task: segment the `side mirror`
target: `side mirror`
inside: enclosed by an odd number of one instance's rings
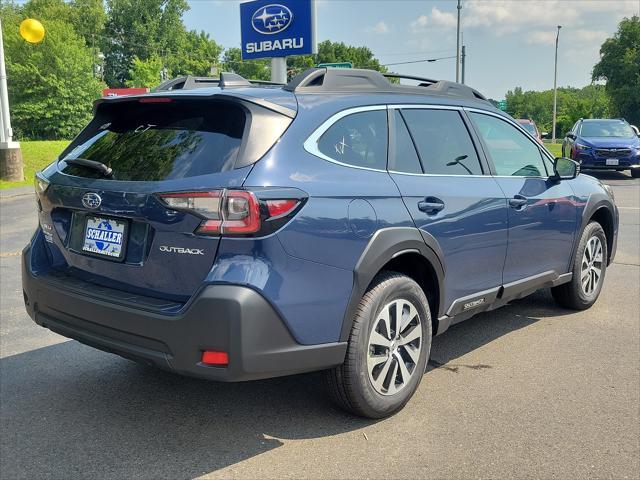
[[[554,159],[554,174],[552,178],[558,180],[570,180],[576,178],[580,171],[580,164],[572,159],[561,157],[559,157]]]
[[[541,137],[543,138],[547,138],[549,134],[549,132],[541,132]]]
[[[574,140],[576,139],[576,137],[572,132],[568,132],[566,135],[566,137],[571,139]]]

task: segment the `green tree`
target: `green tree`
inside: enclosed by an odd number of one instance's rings
[[[174,50],[167,58],[166,65],[169,74],[173,77],[184,75],[205,76],[210,75],[212,66],[217,66],[222,52],[223,48],[213,40],[204,32],[197,32],[193,30],[182,32],[177,39]]]
[[[110,86],[122,86],[129,78],[129,73],[132,68],[134,57],[144,61],[154,55],[164,60],[172,54],[178,52],[180,43],[185,33],[181,15],[189,9],[186,0],[107,0],[108,12],[108,18],[105,28],[105,35],[102,47],[105,57],[105,79]]]
[[[601,118],[609,115],[609,101],[603,85],[589,85],[581,89],[573,88],[559,88],[557,100],[558,109],[557,120],[557,136],[563,135],[580,118]],[[508,91],[506,96],[507,104],[507,112],[515,118],[528,118],[534,120],[541,131],[551,132],[552,126],[553,96],[553,90],[539,91],[524,91],[519,86],[512,91]]]
[[[92,57],[82,37],[76,33],[73,26],[63,19],[53,20],[47,15],[40,15],[46,30],[45,41],[35,45],[25,42],[19,35],[19,24],[24,16],[25,11],[18,7],[12,12],[3,8],[3,34],[13,125],[19,138],[58,139],[68,139],[77,133],[91,118],[92,102],[100,96],[103,85],[92,76]]]
[[[613,37],[606,40],[601,47],[600,51],[601,59],[593,68],[593,80],[606,80],[606,91],[611,100],[611,104],[614,115],[623,117],[633,124],[640,124],[640,17],[634,16],[630,18],[626,18],[621,21],[616,32]]]
[[[233,72],[247,79],[264,80],[270,80],[270,63],[269,59],[249,60],[243,61],[241,57],[241,52],[240,48],[229,48],[224,53],[222,61],[222,70],[228,72]]]
[[[140,60],[139,58],[135,57],[133,61],[133,66],[129,73],[129,80],[126,81],[126,86],[131,87],[144,87],[153,88],[157,86],[161,83],[161,71],[163,67],[161,59],[156,56],[152,56],[145,60]]]

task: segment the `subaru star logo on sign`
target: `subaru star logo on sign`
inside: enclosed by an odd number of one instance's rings
[[[291,12],[286,6],[278,4],[274,4],[259,8],[253,15],[252,20],[253,27],[258,33],[270,35],[272,34],[276,34],[286,29],[292,22],[293,16]]]
[[[257,0],[240,3],[242,48],[242,59],[248,59],[282,57],[315,53],[316,49],[315,34],[315,21],[314,0],[284,0],[277,2],[273,0]]]

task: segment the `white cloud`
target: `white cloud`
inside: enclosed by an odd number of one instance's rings
[[[534,31],[527,34],[526,38],[527,44],[535,44],[548,45],[553,46],[555,43],[556,35],[556,31],[547,30],[549,31]]]
[[[378,34],[386,34],[390,33],[391,29],[390,28],[384,21],[380,21],[374,26],[366,29],[369,31]]]
[[[437,7],[433,6],[431,13],[431,19],[434,25],[445,27],[455,27],[457,23],[457,15],[451,12],[446,12],[440,11]]]
[[[463,20],[463,27],[474,28],[486,28],[498,36],[533,29],[538,30],[542,27],[552,29],[559,23],[567,27],[581,27],[590,15],[607,14],[617,17],[628,16],[639,13],[639,0],[548,0],[544,2],[537,0],[522,0],[518,1],[502,0],[487,1],[479,0],[469,0],[463,4],[462,16]],[[534,32],[528,36],[532,43],[549,43],[549,34],[538,34]]]
[[[416,33],[421,33],[425,31],[428,24],[428,17],[425,15],[420,15],[418,18],[410,23],[410,31],[415,34]]]

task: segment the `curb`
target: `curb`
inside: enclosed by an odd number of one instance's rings
[[[23,187],[17,187],[1,190],[0,191],[0,199],[5,199],[23,196],[30,195],[34,195],[34,188],[31,186],[25,186]]]

